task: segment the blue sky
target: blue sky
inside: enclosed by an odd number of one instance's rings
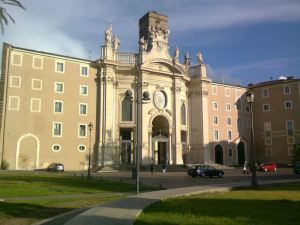
[[[174,0],[63,0],[40,1],[34,0],[23,0],[22,2],[27,9],[26,11],[17,8],[7,7],[8,12],[15,18],[16,24],[11,24],[5,28],[5,32],[2,37],[4,41],[16,46],[89,59],[95,59],[99,57],[100,47],[103,43],[103,34],[105,29],[112,21],[113,31],[119,38],[121,42],[120,52],[138,52],[138,21],[147,11],[154,10],[167,16],[169,20],[170,36],[170,52],[173,56],[175,45],[179,47],[182,62],[185,51],[190,53],[192,63],[196,64],[196,55],[199,50],[203,53],[204,60],[208,67],[210,75],[218,79],[245,85],[278,78],[280,76],[292,76],[300,78],[300,0]]]

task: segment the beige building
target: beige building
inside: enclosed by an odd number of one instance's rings
[[[188,54],[184,55],[184,62],[180,62],[180,52],[177,47],[171,57],[168,43],[169,31],[167,17],[154,12],[149,12],[139,20],[139,53],[122,53],[118,51],[120,42],[109,26],[104,33],[104,44],[101,48],[101,55],[98,60],[93,61],[26,49],[5,44],[3,48],[1,86],[1,138],[0,143],[1,159],[7,161],[12,169],[29,169],[44,168],[51,162],[63,162],[66,170],[87,170],[90,141],[91,141],[91,155],[93,167],[100,169],[107,166],[120,166],[133,165],[136,161],[136,152],[138,148],[140,164],[147,165],[151,163],[177,165],[192,163],[216,163],[228,165],[239,165],[249,158],[249,134],[251,122],[249,108],[245,98],[246,87],[213,82],[206,74],[206,68],[201,53],[197,55],[198,65],[191,66]],[[90,122],[94,125],[91,131],[91,140],[88,126]],[[296,119],[292,125],[296,127]],[[276,127],[272,124],[272,130]]]

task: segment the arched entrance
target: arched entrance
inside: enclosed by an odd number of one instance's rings
[[[238,163],[239,165],[243,165],[245,161],[245,153],[244,144],[243,142],[239,142],[238,147],[237,145],[238,155]]]
[[[153,159],[155,164],[168,164],[170,159],[169,146],[169,122],[164,116],[160,115],[156,117],[155,117],[153,121],[152,122],[152,153]]]
[[[223,164],[223,150],[222,146],[218,144],[218,145],[215,146],[215,163],[219,164]]]

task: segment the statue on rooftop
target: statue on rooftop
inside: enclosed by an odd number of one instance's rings
[[[105,30],[105,45],[111,45],[112,43],[112,25],[110,25],[110,27]]]
[[[117,37],[116,34],[113,38],[113,45],[115,50],[119,50],[118,49],[120,45],[120,41]]]
[[[203,59],[202,54],[199,50],[199,53],[197,55],[198,65],[204,64],[203,63]]]

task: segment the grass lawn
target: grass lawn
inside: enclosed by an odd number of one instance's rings
[[[260,187],[255,190],[245,188],[223,193],[211,193],[171,199],[166,200],[148,207],[144,211],[137,219],[134,224],[137,225],[150,225],[154,224],[167,225],[197,225],[285,225],[292,225],[299,224],[300,206],[300,183],[295,183],[291,184],[283,184],[271,186]]]
[[[116,182],[98,179],[92,179],[88,182],[86,177],[72,176],[65,173],[61,173],[29,172],[0,172],[0,225],[27,225],[40,220],[59,214],[76,209],[89,206],[103,203],[124,197],[130,193],[134,193],[135,189],[135,185],[121,182]],[[141,186],[141,190],[147,190],[152,188]]]

